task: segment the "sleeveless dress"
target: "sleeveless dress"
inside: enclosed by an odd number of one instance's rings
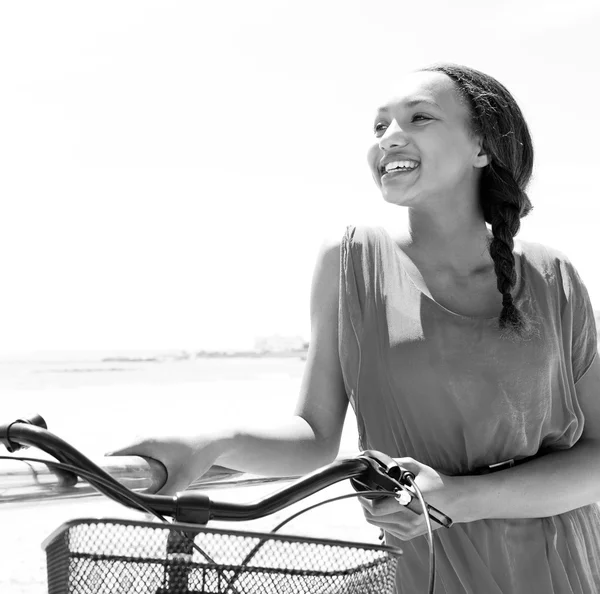
[[[587,291],[574,267],[562,253],[533,242],[521,242],[522,251],[517,260],[521,280],[512,295],[517,306],[535,321],[535,337],[521,342],[498,337],[497,318],[476,318],[455,314],[419,290],[407,271],[415,265],[382,227],[347,227],[341,246],[339,318],[339,354],[346,391],[356,415],[360,450],[375,449],[394,457],[409,456],[447,475],[471,474],[476,469],[502,461],[532,456],[542,451],[571,448],[582,434],[584,419],[574,387],[596,358],[597,338],[593,311]],[[485,519],[436,530],[436,594],[597,594],[600,590],[600,508],[594,503],[556,516],[527,519]],[[386,532],[386,543],[403,549],[397,573],[397,594],[419,594],[427,591],[429,550],[425,535],[404,542]]]

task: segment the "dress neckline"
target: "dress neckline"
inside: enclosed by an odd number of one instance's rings
[[[489,317],[479,316],[469,316],[452,311],[434,299],[429,290],[418,268],[409,256],[396,242],[388,231],[384,227],[380,227],[389,243],[391,244],[403,265],[404,271],[411,284],[424,296],[440,308],[455,317],[475,321],[492,321],[498,319],[498,315]],[[517,272],[517,277],[516,284],[511,293],[515,302],[520,296],[523,284],[522,280],[523,276],[523,260],[520,253],[513,251],[515,258],[515,268]]]

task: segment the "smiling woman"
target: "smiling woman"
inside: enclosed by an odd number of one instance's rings
[[[432,533],[437,546],[438,594],[581,594],[600,590],[600,513],[594,503],[600,496],[600,400],[597,393],[600,376],[593,310],[584,284],[569,258],[549,247],[513,240],[531,206],[526,191],[533,165],[532,143],[523,115],[506,88],[490,76],[464,66],[443,63],[406,75],[376,115],[368,161],[373,178],[387,203],[409,208],[406,234],[394,239],[385,229],[350,225],[343,236],[323,244],[314,270],[311,297],[311,339],[295,414],[280,421],[166,438],[145,437],[117,451],[124,455],[143,455],[159,460],[170,470],[166,493],[185,487],[214,463],[256,474],[300,474],[326,464],[337,456],[348,402],[355,411],[360,449],[382,451],[412,473],[427,502],[454,520],[452,528]],[[387,542],[404,550],[397,577],[398,594],[428,591],[426,521],[389,499],[362,502],[367,521],[383,529]]]
[[[522,113],[507,89],[492,77],[463,66],[442,63],[408,75],[374,118],[374,141],[367,155],[371,172],[386,201],[409,208],[409,228],[404,236],[393,240],[383,228],[349,227],[342,245],[340,357],[347,390],[358,419],[361,448],[386,451],[415,473],[431,503],[458,521],[450,531],[436,532],[443,592],[544,593],[597,592],[599,585],[600,529],[598,464],[590,460],[599,453],[596,428],[600,423],[600,411],[596,408],[598,384],[594,316],[585,286],[567,257],[548,247],[513,240],[531,206],[526,191],[533,167],[532,141]],[[399,593],[424,591],[427,548],[423,519],[415,519],[389,501],[363,502],[367,520],[383,529],[388,543],[402,546],[407,561],[398,580]],[[547,486],[563,475],[570,487],[549,497]],[[410,170],[394,172],[398,165],[414,165]]]
[[[374,146],[369,155],[374,177],[387,199],[389,186],[390,201],[398,204],[397,195],[391,192],[393,181],[415,180],[424,169],[424,181],[437,184],[437,192],[442,187],[444,203],[449,204],[448,190],[456,178],[444,178],[445,171],[450,176],[461,175],[463,183],[456,188],[461,195],[476,192],[479,198],[469,196],[468,200],[483,211],[484,220],[491,225],[493,237],[489,247],[497,278],[497,287],[503,297],[503,307],[499,318],[500,328],[522,335],[532,332],[531,323],[514,305],[511,293],[516,281],[513,237],[519,232],[521,218],[531,210],[531,204],[525,190],[531,177],[533,166],[533,149],[528,127],[518,106],[506,88],[497,81],[472,69],[467,70],[451,64],[427,67],[413,75],[404,91],[404,100],[393,99],[390,106],[380,108],[373,127],[376,137],[386,136],[381,146]],[[406,133],[420,139],[407,152],[402,145]],[[419,194],[403,191],[401,204],[410,206]],[[418,146],[428,153],[424,167],[412,153]],[[432,201],[431,187],[426,188]],[[479,154],[472,154],[475,148]]]

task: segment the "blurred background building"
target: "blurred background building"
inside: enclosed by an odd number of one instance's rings
[[[284,336],[277,334],[275,335],[256,337],[254,347],[257,352],[268,352],[297,351],[305,350],[308,348],[308,344],[303,337],[298,335],[294,336]]]

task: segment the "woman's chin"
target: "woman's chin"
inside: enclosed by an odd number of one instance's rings
[[[391,204],[402,206],[411,206],[411,197],[407,192],[390,191],[383,187],[382,191],[382,195],[385,201]]]

